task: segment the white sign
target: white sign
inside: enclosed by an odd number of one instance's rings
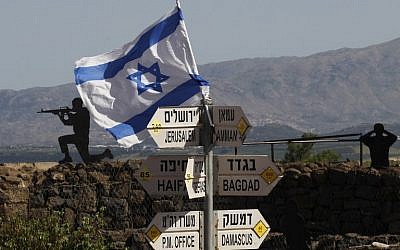
[[[200,249],[200,236],[199,232],[179,232],[175,233],[163,233],[158,240],[154,243],[150,242],[150,244],[153,248],[154,249],[158,250],[165,249],[170,249],[191,250],[195,250]]]
[[[234,127],[226,126],[222,126],[224,127],[215,127],[213,138],[214,143],[219,146],[224,146],[237,147],[241,146],[245,138],[244,133],[243,135],[239,132],[238,128]]]
[[[185,180],[186,188],[188,192],[189,199],[191,199],[205,197],[206,191],[206,179],[204,162],[197,161],[197,166],[195,166],[195,160],[194,158],[190,158],[189,157],[185,175]]]
[[[190,127],[194,127],[201,126],[200,120],[202,113],[202,107],[191,106],[189,107],[183,107],[159,107],[151,119],[147,127],[147,128],[152,130],[156,129],[165,128]]]
[[[216,145],[223,146],[232,146],[236,147],[241,145],[245,138],[247,132],[251,126],[243,111],[240,106],[212,106],[213,122],[215,127],[215,131],[213,136],[213,140]]]
[[[206,193],[206,178],[204,177],[200,177],[202,178],[190,179],[185,179],[186,189],[188,193],[189,199],[191,199],[205,197]]]
[[[163,196],[168,196],[179,195],[186,196],[187,194],[186,188],[185,181],[183,177],[179,178],[175,177],[166,177],[154,176],[150,179],[138,179],[142,186],[147,192],[150,196],[154,197]]]
[[[200,119],[202,115],[202,107],[160,107],[154,114],[147,127],[151,136],[154,140],[159,148],[183,148],[186,146],[200,146]]]
[[[146,238],[154,249],[202,249],[204,224],[203,215],[203,211],[190,211],[188,212],[174,212],[158,213],[146,229],[145,234]],[[245,209],[241,210],[218,210],[214,211],[214,219],[217,231],[216,234],[217,249],[258,249],[270,231],[270,227],[259,211],[256,209]]]
[[[183,148],[187,146],[200,146],[200,130],[197,126],[192,128],[175,128],[157,129],[153,129],[149,130],[150,135],[156,143],[159,148]]]
[[[241,107],[239,106],[212,106],[213,120],[214,125],[217,126],[236,126],[242,118],[247,120],[247,119]]]
[[[149,156],[146,160],[142,162],[140,169],[135,172],[134,176],[140,183],[147,192],[150,195],[154,197],[168,195],[178,195],[187,196],[187,192],[185,182],[185,175],[189,157],[185,155],[166,155],[164,156]],[[192,172],[194,176],[198,176],[205,175],[204,158],[203,156],[193,156],[193,165]]]
[[[268,156],[264,155],[217,155],[218,174],[229,175],[238,175],[236,174],[245,175],[259,175],[269,167],[275,168],[279,172],[274,163],[270,160]]]
[[[282,177],[282,173],[268,157],[264,155],[224,155],[220,156],[217,156],[218,176],[218,195],[235,196],[265,196],[269,194]]]
[[[199,249],[202,241],[202,211],[190,211],[188,212],[178,212],[158,213],[153,219],[145,231],[145,235],[153,249],[179,249],[183,250],[185,249],[192,250]]]
[[[196,157],[189,157],[187,161],[187,165],[185,173],[185,179],[192,179],[197,178],[206,177],[206,173],[204,161],[204,157],[203,156],[203,160],[200,160],[201,155]]]
[[[215,219],[217,220],[217,243],[218,249],[258,249],[271,229],[270,227],[259,211],[256,209],[245,209],[243,210],[218,210],[214,212]]]

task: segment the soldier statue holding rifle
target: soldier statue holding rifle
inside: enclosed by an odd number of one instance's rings
[[[52,113],[57,115],[64,125],[73,127],[74,134],[67,135],[61,136],[58,139],[61,151],[64,155],[63,159],[58,162],[61,164],[73,161],[69,153],[68,144],[74,144],[76,147],[83,161],[87,164],[90,162],[98,161],[107,157],[111,159],[114,158],[110,150],[111,149],[106,149],[102,154],[96,155],[90,155],[88,150],[89,140],[90,117],[87,108],[83,107],[83,102],[81,98],[75,98],[72,102],[72,109],[67,108],[69,107],[64,107],[57,110],[42,110],[38,113]]]

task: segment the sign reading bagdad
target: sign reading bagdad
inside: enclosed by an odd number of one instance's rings
[[[268,157],[264,155],[222,155],[217,156],[218,176],[218,195],[241,196],[265,196],[269,194],[282,177],[282,173]]]

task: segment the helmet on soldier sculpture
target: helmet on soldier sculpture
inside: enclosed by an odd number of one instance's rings
[[[76,111],[77,110],[81,109],[83,104],[83,102],[81,98],[79,97],[75,98],[72,101],[72,110]]]

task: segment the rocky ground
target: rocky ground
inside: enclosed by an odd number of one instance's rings
[[[343,163],[335,165],[311,164],[292,164],[280,166],[284,172],[284,177],[269,196],[263,197],[215,197],[215,209],[233,209],[258,208],[273,229],[260,249],[285,249],[285,240],[280,231],[279,222],[285,202],[295,199],[313,237],[312,245],[314,249],[378,249],[371,244],[377,242],[390,245],[390,249],[397,249],[400,241],[400,168],[392,168],[385,170],[377,170],[359,166],[354,163]],[[0,215],[9,216],[18,213],[33,217],[44,216],[55,210],[64,212],[65,219],[77,225],[83,216],[94,214],[103,208],[106,225],[105,233],[114,243],[114,248],[130,247],[134,249],[150,249],[143,235],[145,229],[155,214],[159,212],[194,210],[202,210],[202,201],[193,202],[184,197],[164,197],[155,199],[149,196],[134,177],[134,173],[140,168],[142,160],[128,160],[86,165],[80,164],[33,163],[3,164],[0,168]]]

